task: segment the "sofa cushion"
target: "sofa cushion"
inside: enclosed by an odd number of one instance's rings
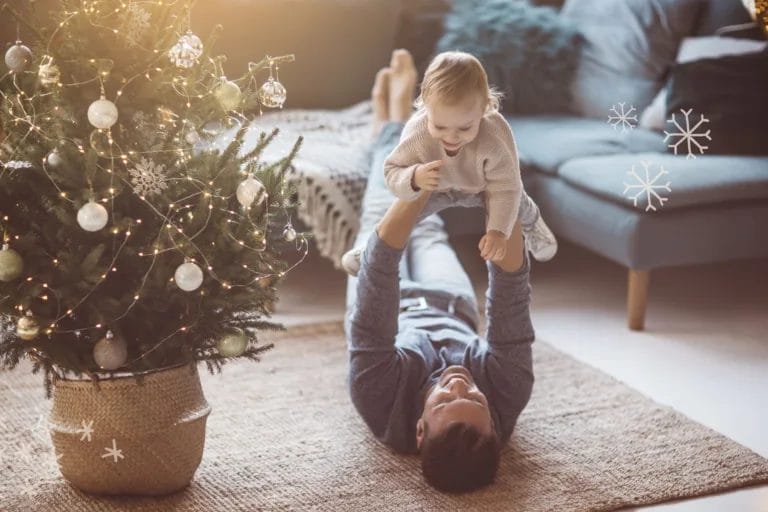
[[[676,64],[682,64],[706,58],[713,58],[728,55],[739,55],[759,51],[768,47],[768,42],[740,38],[711,36],[685,38],[681,44],[677,55]],[[658,131],[663,131],[667,119],[666,115],[667,99],[667,87],[660,91],[651,104],[641,115],[639,123],[641,127]]]
[[[688,149],[685,138],[675,135],[669,144],[678,154],[688,151],[703,152],[706,146],[706,154],[768,155],[765,123],[768,113],[768,50],[755,53],[700,60],[676,66],[673,70],[668,87],[667,119],[676,114],[678,126],[686,127],[683,120],[687,111],[692,110],[688,115],[691,124],[697,123],[694,114],[705,115],[709,122],[694,131],[699,134],[711,130],[710,139],[697,138],[701,148],[695,145]],[[667,129],[673,133],[683,132],[674,126]]]
[[[651,200],[658,211],[705,205],[754,200],[768,200],[768,157],[743,157],[707,155],[692,159],[666,154],[650,153],[629,154],[580,158],[571,160],[561,166],[558,173],[561,178],[572,185],[628,207],[633,208],[632,198],[640,189],[629,190],[625,195],[626,185],[638,185],[638,181],[629,174],[633,169],[642,180],[646,182],[644,163],[649,165],[649,176],[652,181],[662,168],[668,173],[659,177],[653,184],[663,186],[669,182],[670,191],[658,190],[658,194],[669,199],[660,207],[657,199]],[[644,211],[648,208],[645,196],[641,194],[636,207]]]
[[[702,5],[701,0],[567,0],[560,15],[575,22],[586,39],[582,52],[582,58],[573,84],[574,106],[577,112],[587,116],[602,118],[607,116],[611,105],[621,102],[633,105],[640,113],[648,106],[663,84],[666,72],[674,61],[680,41],[692,33]]]
[[[562,17],[552,8],[532,6],[525,2],[511,2],[507,0],[465,0],[455,2],[445,21],[445,31],[437,46],[438,51],[459,50],[469,52],[481,60],[487,73],[490,84],[504,93],[503,108],[505,112],[521,114],[538,114],[569,113],[572,102],[570,93],[571,83],[579,61],[581,37],[575,24]]]
[[[619,130],[614,130],[607,122],[588,118],[553,116],[537,116],[533,117],[509,116],[508,120],[514,133],[522,167],[550,174],[556,174],[563,163],[573,158],[596,155],[612,155],[617,154],[655,151],[664,152],[666,148],[662,135],[648,130],[638,129],[623,133]]]

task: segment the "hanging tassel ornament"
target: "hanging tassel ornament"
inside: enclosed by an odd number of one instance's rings
[[[40,84],[47,87],[61,84],[60,83],[60,69],[53,63],[53,59],[51,56],[45,55],[38,69],[38,77]]]

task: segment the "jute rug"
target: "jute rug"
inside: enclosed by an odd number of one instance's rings
[[[28,367],[0,374],[0,510],[7,512],[39,510],[69,512],[126,510],[157,511],[208,511],[303,510],[351,511],[414,510],[453,511],[601,511],[702,495],[768,481],[768,461],[738,444],[649,399],[603,373],[565,355],[540,341],[535,343],[535,393],[504,453],[497,484],[481,491],[458,497],[436,493],[422,482],[417,458],[395,455],[372,438],[349,402],[346,385],[347,356],[340,324],[299,328],[274,337],[278,346],[259,364],[246,362],[229,365],[221,376],[203,376],[206,395],[212,406],[204,458],[191,486],[174,496],[152,499],[90,497],[73,489],[58,474],[46,427],[46,414],[50,404],[44,400],[40,377],[29,374]]]

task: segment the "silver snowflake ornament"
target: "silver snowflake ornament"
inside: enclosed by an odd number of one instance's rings
[[[652,176],[651,166],[650,162],[642,161],[641,165],[644,169],[644,176],[639,176],[634,165],[628,175],[634,178],[635,182],[630,184],[624,182],[625,188],[624,193],[625,197],[632,199],[634,207],[638,207],[638,201],[644,198],[646,203],[645,211],[658,211],[653,201],[655,199],[660,209],[669,198],[660,195],[665,192],[671,192],[671,182],[669,181],[662,185],[657,183],[663,176],[669,174],[663,167],[659,166],[659,171]]]
[[[124,28],[125,35],[127,40],[130,45],[137,45],[149,28],[151,19],[151,13],[137,3],[131,3],[126,10],[126,22]]]
[[[129,169],[134,192],[142,197],[146,196],[159,194],[168,187],[166,180],[165,169],[162,164],[156,164],[143,156],[133,169]]]
[[[673,112],[671,119],[666,122],[673,124],[677,131],[673,132],[664,131],[665,135],[664,143],[670,138],[678,140],[667,146],[673,149],[675,155],[678,155],[678,148],[682,143],[686,142],[687,152],[686,159],[695,158],[694,150],[698,150],[698,154],[703,154],[709,148],[698,141],[701,139],[711,140],[709,129],[704,132],[702,125],[710,122],[702,113],[698,122],[692,126],[690,116],[693,109],[684,110],[680,110],[684,117],[683,125],[679,124]],[[702,131],[698,131],[701,126]]]
[[[613,126],[614,130],[618,130],[621,126],[621,133],[634,129],[637,124],[637,115],[635,107],[631,105],[628,111],[625,107],[625,103],[618,103],[618,109],[616,105],[612,105],[608,118],[608,123]]]

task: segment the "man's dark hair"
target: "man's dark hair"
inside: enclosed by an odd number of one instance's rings
[[[485,436],[472,426],[461,423],[456,423],[437,435],[430,437],[426,423],[424,427],[424,435],[420,451],[422,472],[427,482],[438,490],[458,493],[474,490],[492,483],[498,470],[501,447],[495,432]]]

